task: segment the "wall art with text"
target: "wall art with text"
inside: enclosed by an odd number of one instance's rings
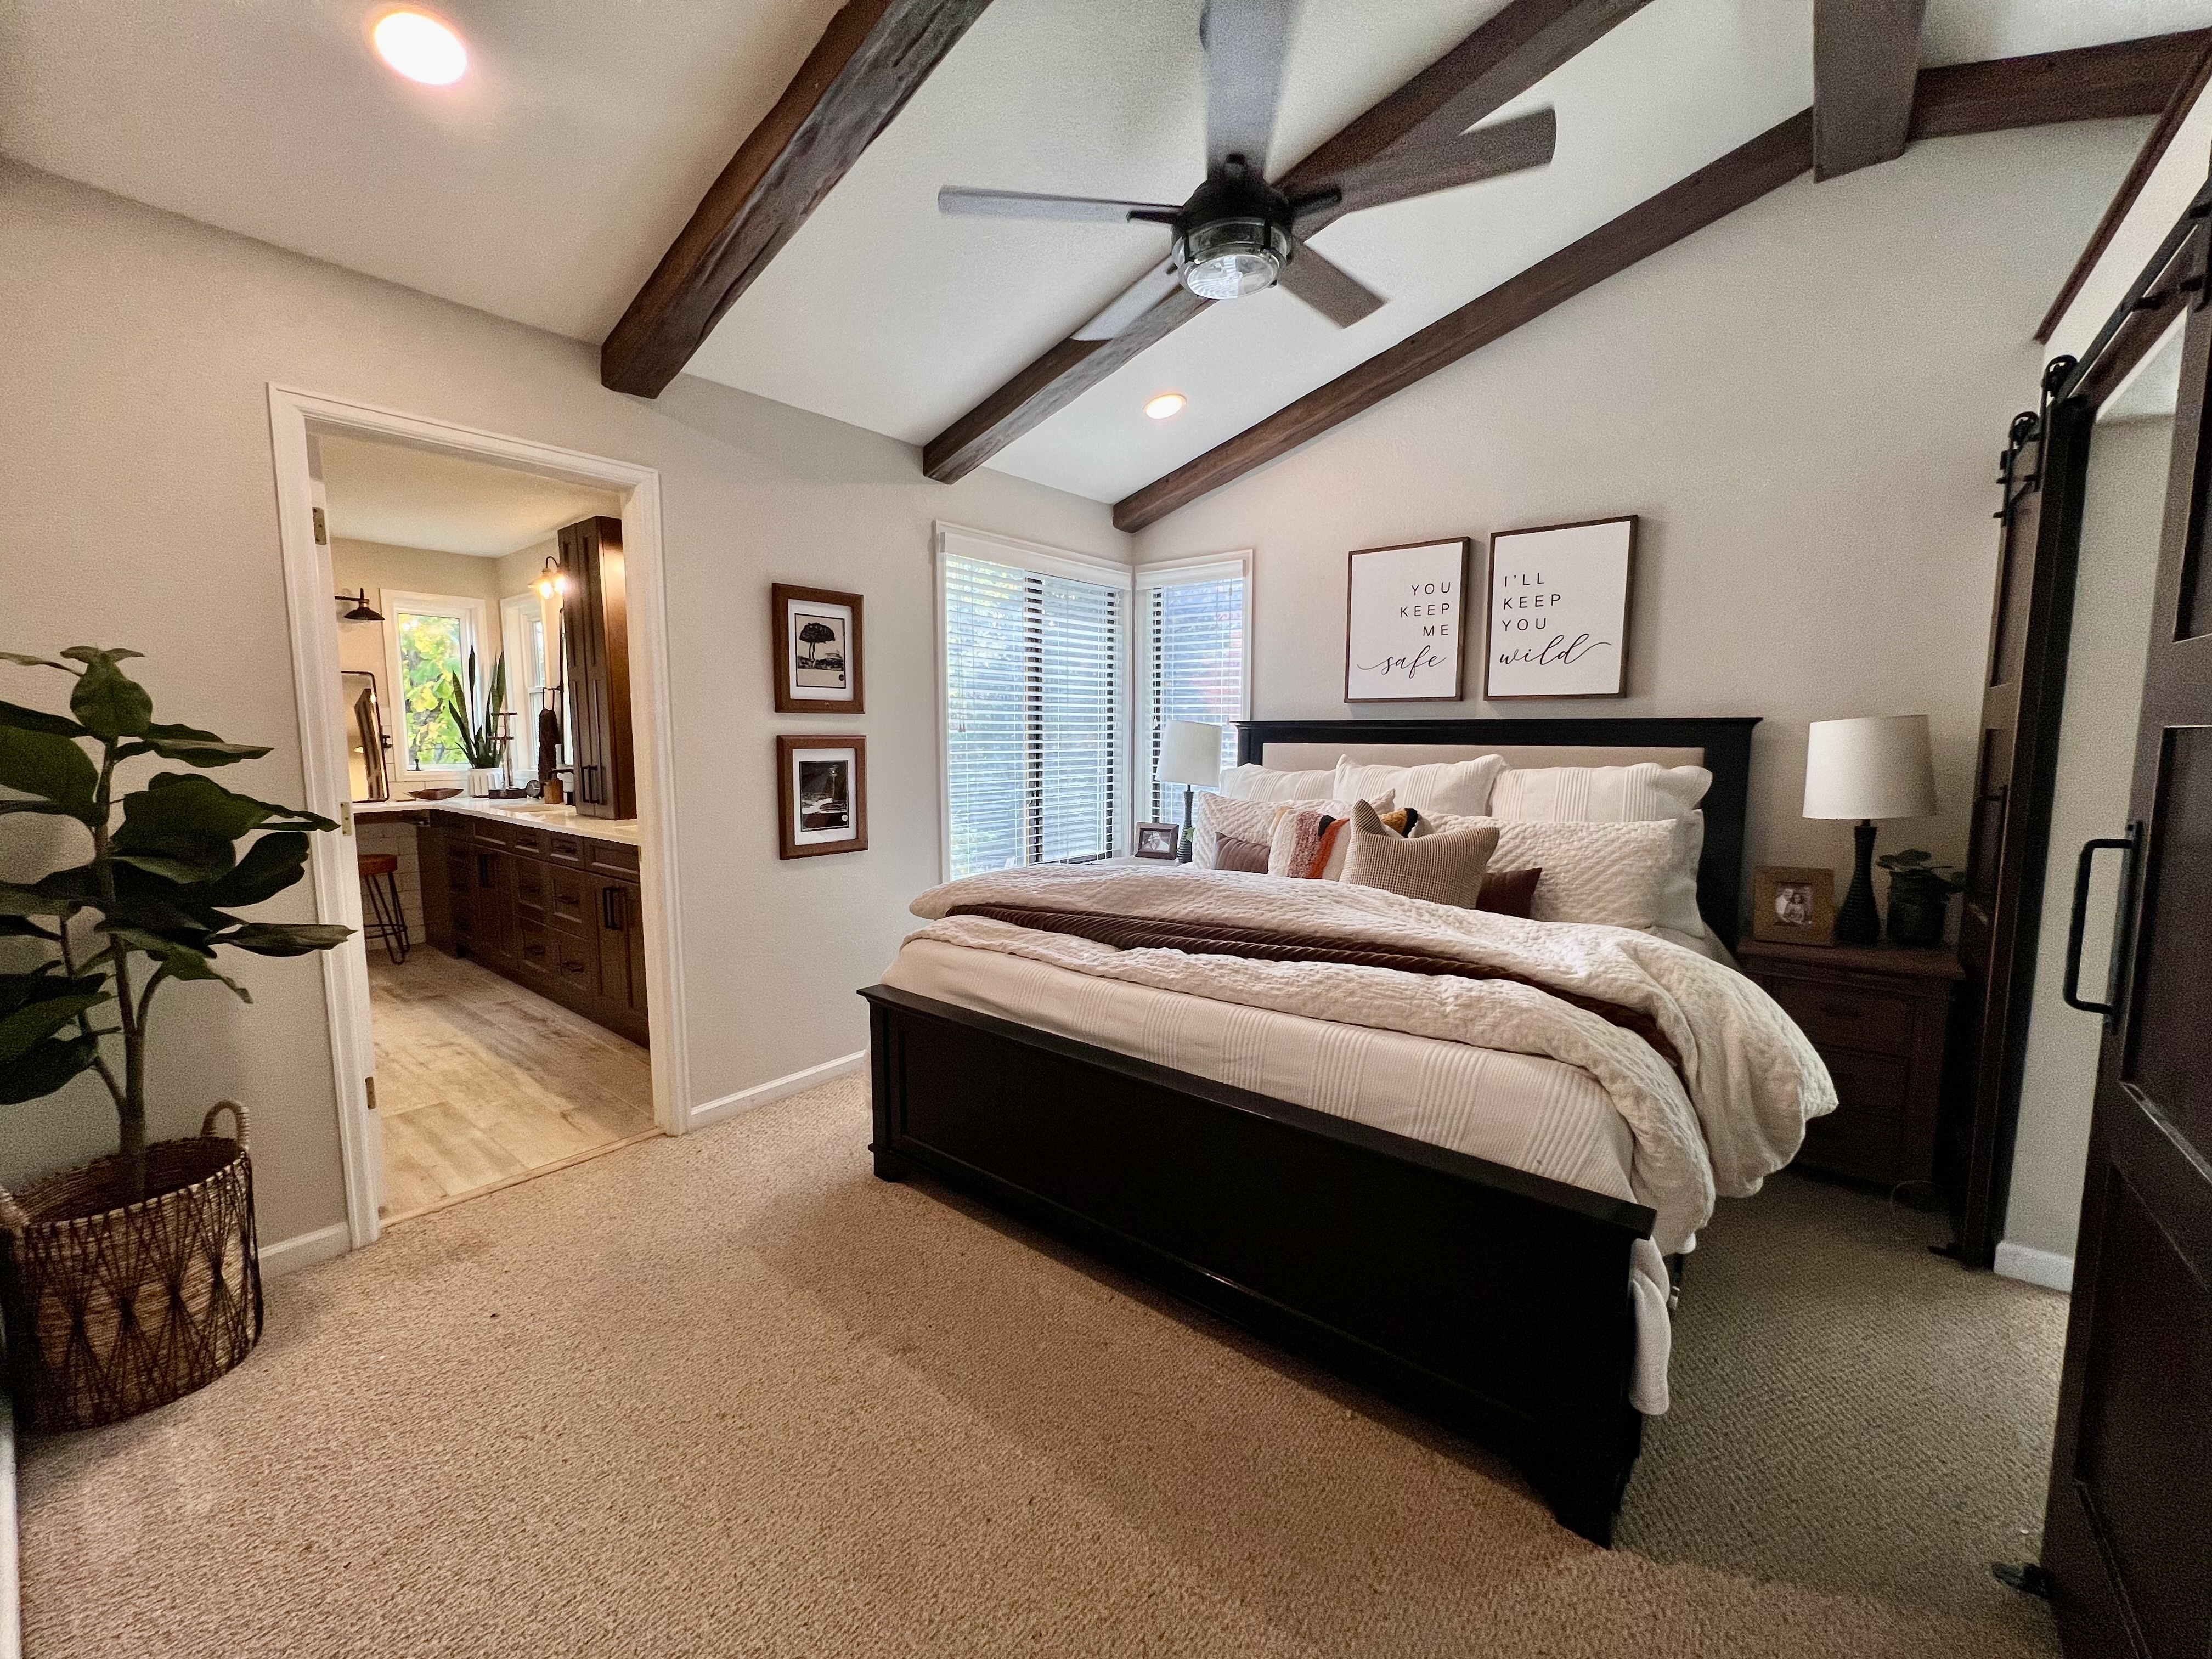
[[[1492,538],[1483,695],[1487,699],[1625,696],[1630,584],[1638,519],[1632,516],[1497,533]]]
[[[1462,538],[1357,551],[1349,554],[1345,701],[1349,702],[1455,701],[1461,697],[1466,604],[1471,541]]]

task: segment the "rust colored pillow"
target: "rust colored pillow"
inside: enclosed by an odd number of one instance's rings
[[[1542,872],[1540,867],[1486,872],[1476,904],[1477,909],[1528,920],[1531,915],[1534,896]]]
[[[1268,843],[1219,834],[1216,838],[1216,850],[1212,868],[1222,871],[1231,871],[1265,874],[1267,871],[1270,848]]]

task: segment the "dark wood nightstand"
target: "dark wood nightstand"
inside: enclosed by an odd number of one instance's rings
[[[1954,951],[1890,947],[1817,947],[1745,939],[1736,949],[1745,970],[1796,1021],[1829,1066],[1841,1103],[1835,1112],[1810,1124],[1796,1165],[1884,1185],[1933,1178],[1948,1026],[1962,971]]]

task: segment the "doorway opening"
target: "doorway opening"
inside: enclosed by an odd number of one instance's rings
[[[348,829],[313,866],[319,914],[358,930],[325,966],[352,1244],[399,1223],[686,1126],[669,840],[665,631],[660,599],[656,475],[644,468],[270,388],[295,665],[311,800]]]

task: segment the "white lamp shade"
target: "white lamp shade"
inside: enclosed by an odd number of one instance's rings
[[[1810,726],[1803,816],[1808,818],[1856,820],[1926,817],[1937,811],[1927,716],[1913,714],[1814,721]]]
[[[1204,787],[1218,787],[1220,778],[1220,751],[1222,727],[1217,724],[1170,720],[1164,724],[1162,737],[1159,776],[1164,782]]]

